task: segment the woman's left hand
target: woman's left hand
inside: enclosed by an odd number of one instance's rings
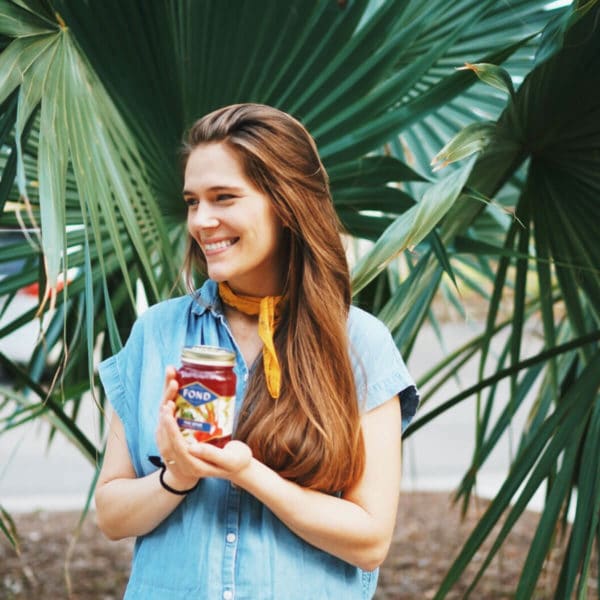
[[[206,474],[203,476],[231,479],[250,464],[252,457],[252,452],[248,445],[238,440],[232,440],[222,448],[217,447],[205,442],[199,442],[190,446],[189,451],[202,465],[202,467]]]
[[[181,434],[174,415],[175,403],[167,397],[160,410],[159,426],[157,434],[158,445],[163,457],[167,457],[167,470],[172,477],[176,488],[183,477],[188,481],[192,481],[207,477],[214,477],[226,479],[231,479],[250,463],[252,456],[251,450],[245,443],[235,440],[231,441],[223,449],[206,442],[187,442]]]

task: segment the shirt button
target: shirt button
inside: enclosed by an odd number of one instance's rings
[[[235,542],[236,538],[236,535],[233,533],[228,533],[226,537],[226,541],[229,543],[231,543]]]
[[[226,600],[232,600],[233,598],[233,592],[230,590],[225,590],[223,593],[223,599]]]

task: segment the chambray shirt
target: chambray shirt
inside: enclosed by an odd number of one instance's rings
[[[266,507],[251,495],[221,479],[205,478],[159,526],[136,541],[130,578],[125,596],[126,600],[232,600],[272,600],[369,599],[376,589],[378,571],[366,572],[309,544],[292,532]],[[209,279],[196,294],[162,302],[150,308],[136,321],[126,344],[120,352],[100,364],[99,373],[110,402],[124,424],[129,452],[137,475],[141,477],[156,470],[147,457],[158,454],[155,435],[166,366],[180,364],[181,347],[199,344],[221,346],[236,352],[235,372],[237,377],[236,406],[240,408],[248,377],[248,368],[230,332],[214,282]],[[418,400],[414,384],[386,327],[374,317],[353,306],[349,314],[348,327],[357,391],[366,390],[366,400],[362,410],[368,411],[398,394],[401,398],[403,429],[414,415]]]

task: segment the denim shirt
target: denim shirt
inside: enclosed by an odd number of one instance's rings
[[[149,533],[136,539],[131,574],[125,596],[127,600],[231,599],[244,600],[368,599],[374,595],[379,571],[366,572],[309,544],[292,532],[264,505],[251,495],[221,479],[205,478],[162,523]],[[100,364],[99,373],[108,397],[125,428],[129,453],[137,475],[142,477],[156,470],[147,457],[158,453],[155,435],[166,367],[180,365],[180,353],[183,346],[203,344],[228,348],[236,353],[235,373],[237,377],[236,406],[239,411],[248,378],[248,368],[230,332],[214,282],[209,279],[196,294],[162,302],[150,308],[136,321],[126,344],[120,352]],[[367,411],[400,394],[403,430],[414,415],[418,401],[414,384],[386,327],[374,317],[353,306],[349,312],[348,329],[357,390],[366,390],[366,401],[361,410]]]

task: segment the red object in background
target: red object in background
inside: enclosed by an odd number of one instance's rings
[[[31,284],[22,288],[21,288],[20,292],[33,297],[39,298],[40,295],[39,290],[39,282],[35,282]],[[64,282],[62,281],[58,281],[55,287],[57,293],[60,293],[64,288]],[[67,283],[71,283],[69,279]]]

